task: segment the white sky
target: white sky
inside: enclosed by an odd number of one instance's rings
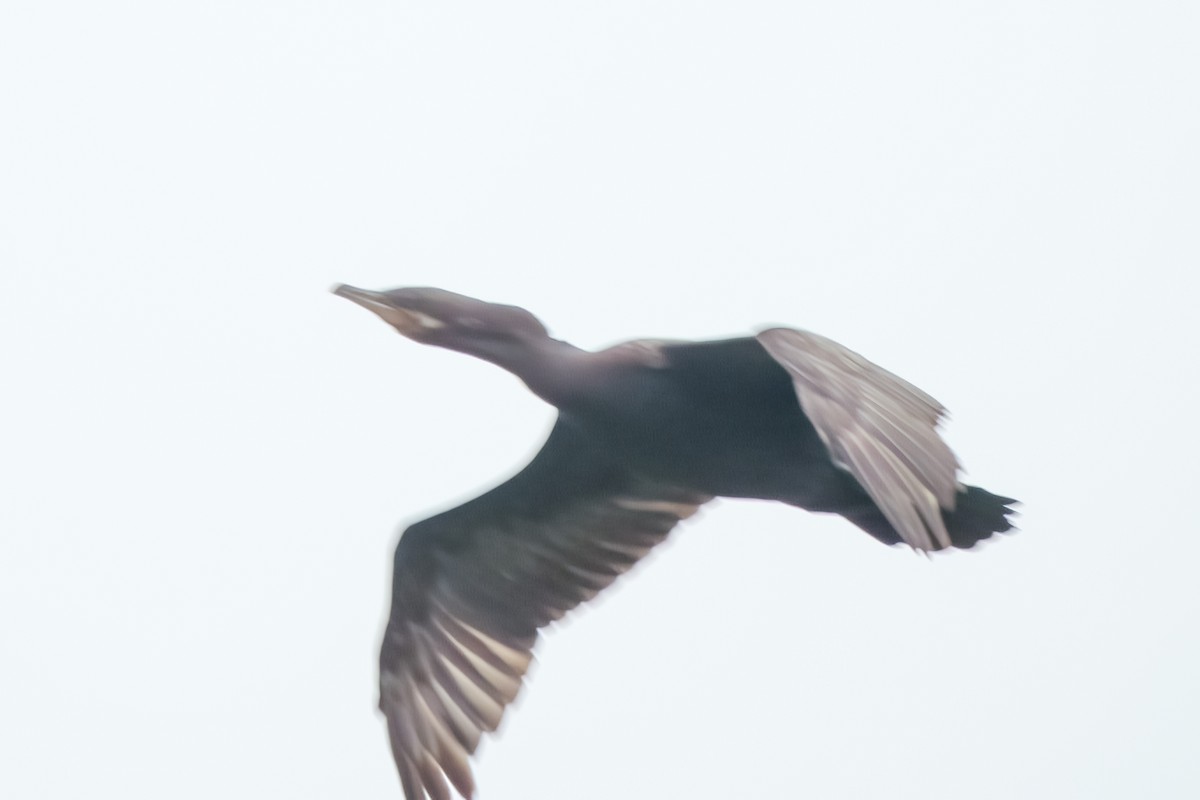
[[[375,666],[396,527],[475,494],[514,471],[539,445],[552,414],[510,376],[482,362],[406,342],[327,286],[435,285],[532,309],[560,336],[589,347],[642,335],[710,338],[783,322],[829,334],[930,391],[956,414],[947,434],[977,483],[1025,501],[1021,534],[975,552],[928,560],[881,546],[840,519],[732,500],[712,507],[618,589],[548,637],[529,691],[477,761],[481,798],[1175,798],[1200,797],[1199,527],[1195,508],[1200,180],[1200,5],[1179,2],[736,3],[660,2],[65,2],[6,0],[0,13],[0,409],[0,797],[16,798],[400,797],[375,701]]]

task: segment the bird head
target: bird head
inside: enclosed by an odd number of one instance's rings
[[[407,338],[422,343],[448,348],[491,360],[507,350],[519,348],[531,340],[548,338],[548,332],[539,320],[526,310],[515,306],[489,303],[437,288],[401,288],[378,292],[341,284],[331,289],[334,293],[370,310]]]

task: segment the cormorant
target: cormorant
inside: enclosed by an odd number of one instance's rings
[[[440,289],[407,287],[378,293],[340,284],[332,291],[374,312],[407,338],[480,357],[514,373],[539,397],[558,408],[558,419],[538,455],[513,478],[473,500],[406,528],[395,551],[392,601],[380,657],[380,702],[403,789],[408,800],[451,800],[447,779],[465,798],[475,790],[469,759],[484,733],[493,731],[521,687],[540,628],[602,591],[670,533],[673,527],[715,496],[770,499],[815,511],[840,514],[880,541],[924,552],[971,546],[997,532],[1009,531],[1013,500],[958,482],[958,462],[935,428],[945,409],[925,392],[826,337],[800,330],[773,327],[752,337],[703,342],[633,341],[594,353],[551,338],[540,321],[523,308],[489,303]]]

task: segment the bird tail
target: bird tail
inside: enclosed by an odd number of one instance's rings
[[[997,533],[1004,533],[1015,529],[1009,516],[1016,512],[1012,507],[1019,502],[1013,499],[993,494],[979,487],[966,486],[956,494],[955,508],[949,511],[943,510],[942,516],[953,547],[967,549]],[[876,507],[861,512],[845,514],[850,520],[877,539],[888,544],[896,544],[902,541],[901,537]]]
[[[1014,499],[993,494],[979,487],[967,486],[964,491],[957,493],[954,511],[943,511],[943,518],[953,546],[957,548],[970,548],[980,541],[989,538],[994,533],[1005,533],[1015,529],[1009,515],[1015,513],[1012,507],[1019,502]]]

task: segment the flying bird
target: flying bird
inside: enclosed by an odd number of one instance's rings
[[[881,542],[906,545],[920,552],[966,547],[1011,528],[1012,500],[959,482],[959,463],[935,428],[946,410],[925,392],[832,340],[807,331],[776,327],[745,338],[698,342],[637,340],[592,353],[553,338],[536,316],[516,306],[493,304],[436,288],[403,288],[377,292],[339,284],[333,292],[370,310],[410,340],[476,356],[512,372],[559,413],[548,438],[533,460],[512,478],[474,500],[406,528],[395,551],[391,606],[380,655],[380,703],[403,790],[408,800],[451,800],[451,784],[465,798],[475,791],[469,758],[520,691],[540,629],[600,592],[668,536],[673,527],[716,496],[775,500],[808,510],[839,514]]]

